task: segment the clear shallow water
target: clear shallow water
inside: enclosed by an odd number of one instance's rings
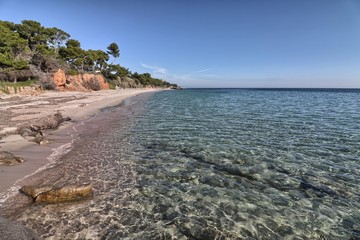
[[[360,111],[360,91],[317,91],[231,90],[219,90],[191,90],[159,93],[151,99],[143,116],[137,124],[133,138],[137,162],[136,168],[140,192],[139,200],[142,204],[152,206],[151,214],[161,216],[157,223],[159,227],[176,233],[178,237],[184,234],[198,239],[229,238],[282,239],[314,239],[324,237],[328,239],[360,239]]]
[[[119,112],[113,109],[95,122],[86,124],[73,150],[64,157],[59,166],[49,170],[40,181],[60,184],[90,181],[95,191],[93,200],[72,204],[50,205],[32,205],[16,218],[45,238],[54,239],[243,239],[360,239],[360,113],[359,109],[360,91],[230,90],[214,90],[160,91],[147,100],[143,111],[143,103],[127,103],[127,108]],[[133,118],[122,118],[124,112]]]

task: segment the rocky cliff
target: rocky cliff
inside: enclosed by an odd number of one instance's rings
[[[20,86],[8,84],[2,85],[0,84],[0,95],[5,94],[37,95],[39,93],[43,90],[72,91],[80,91],[84,92],[89,91],[95,91],[122,88],[162,88],[181,89],[177,85],[168,83],[157,79],[151,79],[154,80],[161,81],[161,86],[156,81],[144,83],[144,79],[140,79],[135,77],[126,76],[115,79],[110,79],[106,80],[102,74],[96,73],[81,73],[73,75],[67,74],[65,70],[58,68],[58,70],[51,72],[43,72],[39,70],[34,66],[30,66],[29,70],[31,74],[27,78],[34,82],[27,86]],[[0,73],[0,83],[2,79]],[[25,80],[21,78],[21,80]]]
[[[56,88],[56,90],[71,91],[87,91],[92,90],[96,91],[105,89],[109,89],[109,85],[101,74],[94,74],[86,73],[74,75],[66,75],[64,70],[59,69],[58,71],[53,74],[51,79],[53,82]]]

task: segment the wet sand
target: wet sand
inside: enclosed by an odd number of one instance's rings
[[[68,116],[73,119],[69,122],[62,123],[58,129],[44,131],[45,138],[50,142],[42,145],[30,142],[18,135],[11,135],[0,139],[0,151],[8,151],[20,157],[24,158],[25,162],[21,164],[13,166],[0,166],[0,206],[10,197],[15,195],[20,187],[33,175],[45,168],[49,168],[56,163],[60,156],[66,153],[72,149],[72,144],[78,137],[78,129],[89,121],[103,109],[118,105],[126,99],[130,97],[146,93],[157,91],[156,89],[127,89],[123,90],[117,90],[93,92],[45,92],[37,96],[2,96],[0,100],[0,132],[6,132],[25,122],[30,121],[45,116],[53,114],[59,110],[65,117]]]
[[[145,105],[152,93],[146,93],[127,98],[118,105],[113,107],[102,109],[102,113],[87,119],[84,124],[79,123],[75,128],[78,134],[72,145],[71,150],[45,169],[25,179],[22,183],[28,185],[50,185],[61,186],[71,184],[91,183],[93,187],[93,198],[77,202],[50,204],[33,203],[28,197],[18,192],[7,199],[0,207],[1,214],[8,219],[15,220],[33,231],[43,239],[100,239],[107,231],[109,227],[122,227],[112,222],[121,219],[126,225],[130,221],[142,221],[141,217],[137,219],[132,210],[128,210],[134,195],[137,193],[136,187],[136,173],[134,164],[131,156],[133,152],[132,145],[129,139],[136,124],[137,116],[146,110]]]

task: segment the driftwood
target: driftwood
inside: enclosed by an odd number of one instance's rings
[[[73,201],[80,200],[86,198],[92,197],[92,188],[91,184],[83,184],[81,185],[70,185],[58,188],[53,186],[43,186],[39,187],[35,186],[23,186],[19,191],[29,196],[36,202],[55,203]]]

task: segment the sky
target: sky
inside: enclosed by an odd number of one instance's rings
[[[117,0],[64,0],[60,1],[44,0],[23,1],[19,0],[0,0],[0,19],[18,23],[22,20],[35,20],[47,27],[57,27],[69,33],[72,38],[79,40],[83,49],[105,49],[110,43],[115,42],[119,45],[121,54],[117,62],[121,65],[137,73],[149,72],[154,76],[185,87],[200,87],[289,88],[360,88],[360,0],[226,0],[220,1],[206,0],[133,0],[129,1]]]

